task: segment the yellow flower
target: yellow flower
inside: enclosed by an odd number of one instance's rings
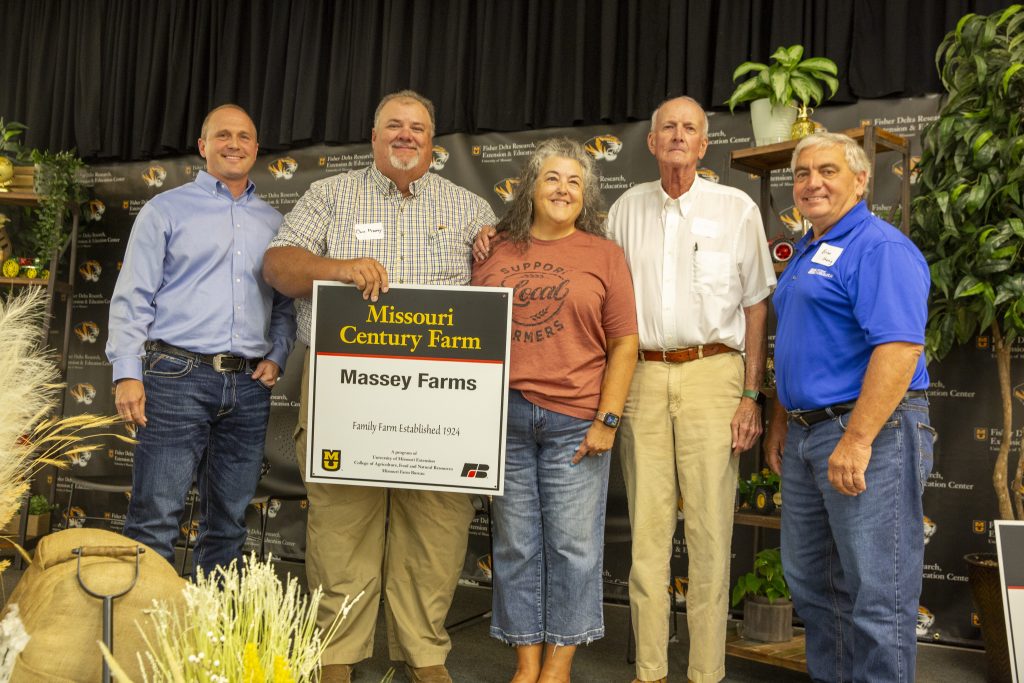
[[[287,661],[279,655],[275,655],[274,660],[274,664],[273,683],[296,683],[290,672]]]
[[[243,679],[244,683],[262,683],[266,680],[266,675],[260,663],[256,645],[251,642],[247,642],[244,647],[243,656]]]

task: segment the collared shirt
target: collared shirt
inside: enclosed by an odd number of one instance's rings
[[[795,254],[782,275],[773,300],[778,318],[775,349],[775,368],[779,401],[788,410],[813,410],[858,399],[871,354],[877,345],[893,342],[924,343],[930,273],[924,257],[909,238],[871,213],[862,201],[853,207],[815,243],[813,232],[808,232],[796,245]],[[909,389],[926,390],[929,382],[923,353],[917,364]]]
[[[462,285],[469,282],[472,269],[471,245],[481,227],[498,222],[485,199],[437,175],[428,173],[410,184],[410,196],[403,196],[394,183],[371,164],[366,168],[337,175],[314,183],[286,216],[281,230],[269,247],[295,246],[317,255],[337,259],[373,258],[385,266],[390,284]],[[311,298],[299,298],[295,300],[299,339],[308,344],[311,321]]]
[[[608,218],[611,237],[623,247],[633,278],[638,316],[640,348],[648,350],[667,350],[717,342],[744,351],[746,324],[743,309],[766,299],[776,281],[757,205],[744,192],[696,177],[690,189],[676,200],[666,195],[659,180],[638,185],[625,192],[611,207]]]
[[[145,341],[158,340],[201,354],[229,353],[251,359],[267,357],[283,369],[294,340],[295,322],[291,300],[274,291],[261,277],[264,250],[281,225],[281,214],[257,197],[252,181],[237,200],[221,182],[202,170],[193,182],[155,196],[140,211],[133,226],[122,267],[111,299],[107,356],[113,367],[113,379],[141,379]]]

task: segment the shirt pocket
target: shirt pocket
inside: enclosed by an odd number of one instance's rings
[[[723,295],[728,293],[731,276],[731,270],[729,266],[729,253],[709,250],[701,251],[694,251],[693,274],[693,290],[694,294],[711,295]]]

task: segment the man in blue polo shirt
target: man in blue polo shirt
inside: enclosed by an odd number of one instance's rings
[[[775,353],[778,400],[771,416],[764,444],[768,464],[783,477],[782,555],[796,610],[805,623],[808,672],[814,681],[915,681],[916,623],[921,586],[924,538],[921,493],[932,466],[934,431],[930,426],[926,393],[929,381],[922,352],[930,281],[928,267],[919,250],[905,235],[872,214],[862,200],[870,168],[864,151],[848,136],[823,133],[804,138],[795,149],[792,162],[794,203],[813,228],[797,243],[796,254],[781,277],[773,299],[778,319]]]

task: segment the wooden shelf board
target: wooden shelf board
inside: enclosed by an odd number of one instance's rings
[[[12,278],[0,277],[0,285],[23,286],[48,287],[49,283],[49,279],[18,277]],[[62,293],[67,293],[71,291],[70,285],[65,282],[59,281],[53,284],[55,290]]]
[[[730,624],[726,642],[726,654],[791,670],[807,673],[805,636],[801,634],[788,641],[777,643],[766,643],[743,639],[738,635],[735,625]]]
[[[0,204],[5,205],[36,206],[40,200],[35,192],[18,188],[10,189],[5,192],[0,192]]]
[[[730,164],[732,168],[759,176],[763,176],[773,170],[788,167],[798,141],[792,140],[769,145],[736,150],[731,153]],[[875,127],[875,144],[876,152],[893,151],[903,151],[909,144],[907,139],[880,128]],[[860,142],[865,138],[865,126],[839,131]]]
[[[780,514],[763,515],[751,512],[741,511],[736,511],[734,517],[734,523],[742,525],[759,527],[764,528],[777,529],[781,529],[781,518]]]

